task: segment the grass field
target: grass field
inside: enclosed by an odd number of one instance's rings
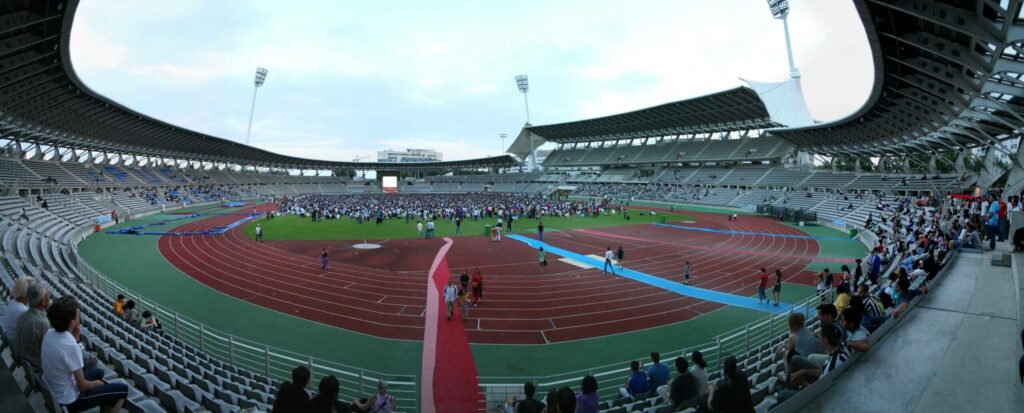
[[[244,233],[251,238],[255,238],[255,225],[262,224],[264,240],[371,240],[417,238],[416,220],[390,219],[379,225],[371,221],[364,221],[361,225],[354,219],[325,220],[313,223],[310,219],[293,215],[289,215],[270,220],[262,219],[247,224],[244,228]],[[595,218],[571,217],[543,217],[545,232],[584,228],[590,228],[658,222],[664,217],[668,222],[691,221],[692,217],[679,214],[640,215],[631,211],[629,220],[625,220],[621,215],[605,215]],[[469,220],[462,222],[462,236],[476,236],[484,234],[485,225],[493,225],[496,219],[483,219],[476,221]],[[436,220],[435,225],[436,237],[448,237],[461,236],[455,234],[455,225],[448,220]],[[515,220],[512,233],[529,233],[536,232],[537,220],[533,219]]]

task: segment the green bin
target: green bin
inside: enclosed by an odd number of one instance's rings
[[[485,224],[484,236],[490,236],[492,227],[490,224]]]
[[[850,228],[849,232],[850,236],[850,238],[854,238],[858,235],[858,231],[857,228]]]

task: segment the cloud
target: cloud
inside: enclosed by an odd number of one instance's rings
[[[738,78],[773,79],[788,72],[781,23],[771,18],[764,2],[752,0],[615,2],[569,1],[556,3],[525,0],[512,8],[489,3],[313,1],[280,6],[279,2],[206,2],[195,0],[153,3],[116,0],[81,3],[72,32],[72,61],[83,80],[95,90],[141,112],[214,136],[244,141],[252,94],[252,76],[257,64],[271,69],[266,86],[259,91],[252,137],[253,145],[289,155],[344,160],[386,148],[429,147],[442,151],[449,160],[497,154],[499,132],[515,136],[524,122],[523,97],[516,89],[512,76],[524,73],[530,75],[530,116],[534,125],[616,114],[740,86]],[[871,87],[871,68],[864,31],[850,3],[794,1],[790,20],[796,58],[813,116],[833,120],[859,108]]]

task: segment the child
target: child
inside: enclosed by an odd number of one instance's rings
[[[546,258],[546,254],[543,247],[539,247],[538,253],[540,268],[542,272],[544,272],[546,268],[547,264]]]
[[[464,320],[468,318],[468,313],[471,302],[470,293],[468,288],[464,288],[459,291],[459,295],[460,313],[460,317]]]

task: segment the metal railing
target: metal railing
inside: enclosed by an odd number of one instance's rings
[[[788,317],[793,312],[803,312],[807,320],[811,319],[817,306],[825,301],[818,295],[814,295],[792,305],[790,310],[772,314],[721,334],[709,342],[689,347],[658,351],[663,363],[670,365],[675,357],[680,356],[688,359],[694,351],[700,351],[708,364],[707,371],[711,374],[720,370],[725,359],[734,355],[741,364],[746,357],[756,355],[764,351],[771,351],[771,345],[780,341],[788,334]],[[536,383],[538,395],[545,395],[548,389],[564,387],[578,388],[584,375],[593,375],[598,381],[598,391],[602,401],[617,396],[619,387],[623,387],[630,374],[629,363],[634,360],[641,361],[642,367],[650,354],[643,353],[615,363],[546,376],[479,376],[481,393],[485,396],[489,411],[504,402],[511,395],[522,395],[524,382]]]
[[[163,307],[157,302],[119,284],[102,274],[83,260],[79,259],[78,267],[85,281],[111,299],[119,294],[136,301],[138,307],[148,309],[161,321],[164,332],[224,363],[281,381],[290,380],[292,369],[299,365],[306,365],[312,373],[310,385],[313,391],[321,378],[332,374],[338,379],[340,386],[339,399],[350,401],[375,393],[378,379],[383,379],[388,385],[389,391],[396,399],[399,411],[416,412],[419,408],[419,390],[417,376],[385,373],[338,363],[274,347],[223,332]]]

